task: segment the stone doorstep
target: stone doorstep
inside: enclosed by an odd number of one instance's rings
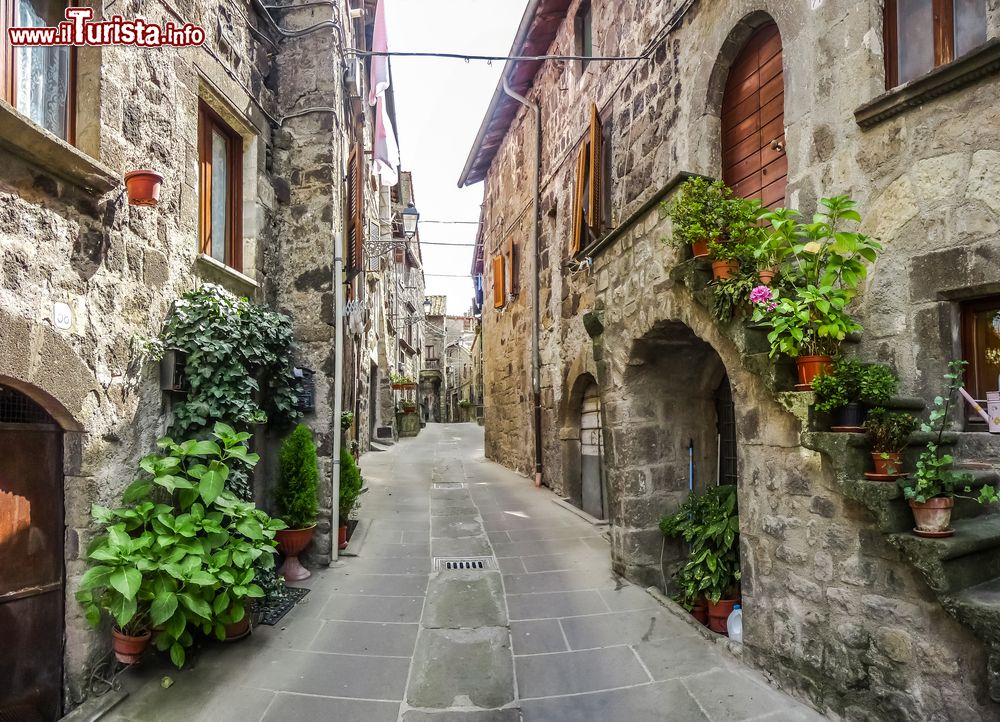
[[[359,556],[368,534],[371,528],[371,520],[367,519],[358,519],[358,522],[348,542],[347,548],[338,552],[338,557],[355,557]]]
[[[567,510],[596,527],[606,527],[610,525],[610,520],[602,520],[594,517],[585,511],[573,505],[568,498],[553,497],[551,501],[555,504]]]
[[[101,696],[94,698],[89,698],[69,713],[60,719],[60,722],[95,722],[101,718],[130,694],[123,689],[119,688],[112,690]]]

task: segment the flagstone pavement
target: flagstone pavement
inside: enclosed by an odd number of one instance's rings
[[[177,671],[158,661],[148,663],[125,681],[131,694],[102,719],[124,722],[281,722],[317,720],[344,722],[434,722],[745,721],[800,722],[824,717],[777,690],[644,591],[612,575],[605,531],[553,502],[555,495],[483,457],[483,430],[474,424],[429,424],[417,438],[402,440],[388,452],[368,453],[360,462],[369,485],[360,513],[370,524],[359,554],[316,571],[306,583],[312,590],[276,627],[261,626],[245,641],[206,648],[190,670]],[[432,572],[433,557],[484,557],[498,569]],[[174,681],[167,689],[159,684],[165,674]],[[435,489],[441,483],[460,487]]]

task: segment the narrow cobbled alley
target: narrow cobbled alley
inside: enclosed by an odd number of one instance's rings
[[[252,721],[333,720],[340,722],[530,722],[752,720],[810,720],[822,718],[773,688],[641,589],[611,575],[605,531],[556,504],[554,494],[483,458],[483,431],[473,424],[432,424],[416,439],[404,439],[389,452],[366,455],[362,466],[369,485],[361,515],[371,523],[359,553],[315,574],[307,583],[312,590],[278,627],[258,627],[235,656],[209,648],[193,669],[178,672],[149,664],[130,683],[132,694],[104,719],[139,722],[190,720]],[[435,559],[482,557],[499,571],[432,571]],[[174,683],[166,689],[159,682],[166,673]]]

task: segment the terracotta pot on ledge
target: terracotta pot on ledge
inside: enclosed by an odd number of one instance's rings
[[[740,265],[738,261],[730,261],[723,260],[712,262],[713,277],[717,280],[729,280],[733,275],[739,271]]]
[[[692,243],[691,247],[693,258],[703,258],[709,255],[708,240],[700,240]]]
[[[916,527],[913,533],[919,536],[933,538],[947,537],[954,534],[954,530],[950,528],[950,522],[954,501],[954,497],[935,497],[923,502],[917,502],[911,499],[909,503],[914,516]]]
[[[814,356],[800,356],[796,357],[796,362],[799,384],[796,385],[796,391],[812,391],[812,380],[822,373],[829,373],[832,369],[832,357],[824,355],[818,355]]]
[[[135,206],[154,206],[158,204],[163,177],[160,173],[152,170],[145,169],[129,172],[123,177],[127,189],[129,204]]]

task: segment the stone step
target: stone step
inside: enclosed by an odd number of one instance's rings
[[[983,515],[978,517],[953,520],[954,536],[941,539],[929,539],[918,537],[910,533],[888,534],[888,541],[902,552],[908,559],[924,576],[929,586],[939,594],[952,594],[1000,576],[1000,515]]]
[[[1000,641],[1000,576],[974,586],[967,588],[944,600],[944,606],[960,621],[971,628],[982,638],[993,643]]]

